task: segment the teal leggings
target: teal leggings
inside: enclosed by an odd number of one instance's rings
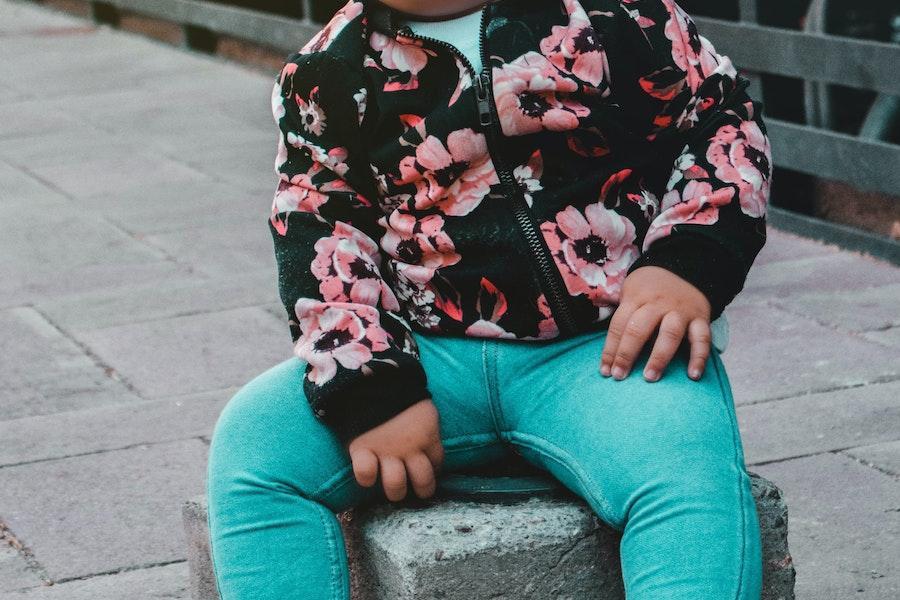
[[[728,378],[715,346],[701,380],[693,381],[685,374],[689,348],[683,344],[660,380],[650,383],[641,376],[651,345],[647,345],[625,380],[603,377],[598,371],[605,330],[557,340],[529,341],[414,334],[439,417],[445,456],[442,472],[499,461],[517,454],[548,472],[583,499],[600,518],[622,533],[620,553],[625,590],[628,600],[760,600],[762,568],[760,533]],[[211,443],[207,483],[210,535],[215,574],[223,600],[347,600],[350,596],[348,563],[336,514],[365,501],[387,501],[379,482],[367,489],[355,481],[349,456],[329,429],[315,419],[301,389],[305,363],[293,356],[252,379],[233,396],[218,418]]]

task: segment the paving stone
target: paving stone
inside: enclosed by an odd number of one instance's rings
[[[29,32],[38,29],[57,27],[70,27],[84,24],[84,20],[56,11],[50,11],[20,2],[1,2],[0,7],[0,33],[8,34],[12,33]]]
[[[200,226],[261,227],[265,230],[276,185],[275,176],[269,184],[252,186],[248,181],[240,185],[222,183],[217,181],[179,182],[166,182],[150,185],[137,189],[87,197],[78,201],[78,205],[111,221],[133,234],[147,234],[189,229],[196,230]]]
[[[845,251],[838,253],[830,253],[826,255],[772,262],[767,264],[754,265],[749,272],[742,295],[747,296],[785,299],[812,292],[843,292],[849,290],[858,292],[865,288],[900,283],[900,270],[888,263],[860,254]]]
[[[185,559],[180,510],[183,498],[204,492],[207,446],[200,440],[179,441],[2,468],[4,486],[0,487],[0,505],[10,529],[34,552],[34,557],[46,570],[52,580],[80,577],[132,567]]]
[[[820,600],[842,600],[849,598],[864,600],[896,600],[900,595],[900,564],[896,559],[900,554],[900,485],[897,480],[844,456],[833,454],[819,455],[752,467],[762,476],[778,482],[789,510],[789,544],[797,574],[797,598]]]
[[[885,346],[896,348],[900,348],[900,327],[894,327],[883,330],[866,332],[862,337]],[[893,360],[898,360],[899,356],[895,353],[893,356]]]
[[[767,239],[765,244],[754,261],[753,270],[760,265],[781,261],[820,256],[828,256],[836,254],[841,250],[838,246],[806,238],[769,226],[767,230]]]
[[[58,192],[50,188],[27,173],[3,160],[0,160],[0,206],[9,209],[14,208],[18,211],[27,210],[48,212],[57,209],[65,209],[69,207],[68,199]],[[6,142],[0,141],[0,145]]]
[[[237,274],[231,277],[203,278],[196,274],[187,274],[157,282],[139,283],[113,290],[103,289],[51,299],[35,304],[36,308],[69,331],[75,332],[168,318],[204,312],[213,312],[256,305],[265,306],[275,303],[281,307],[275,269],[270,273],[259,271]],[[137,313],[134,306],[141,306]]]
[[[738,417],[747,463],[751,464],[900,439],[900,380],[890,383],[876,384],[802,396],[747,406],[738,407]]]
[[[773,298],[772,303],[790,312],[803,314],[812,318],[819,322],[834,326],[844,330],[855,331],[878,330],[900,325],[900,313],[897,309],[897,304],[900,297],[900,282],[894,284],[839,292],[821,292],[794,295],[786,299],[779,297]]]
[[[80,580],[75,580],[49,586],[28,589],[15,593],[0,595],[1,600],[120,600],[124,598],[146,600],[186,600],[190,598],[187,585],[188,577],[188,568],[185,562],[179,562],[170,565],[132,570],[109,575],[102,575]],[[132,595],[138,590],[139,596]]]
[[[900,441],[890,441],[881,443],[858,447],[846,450],[845,453],[873,465],[879,469],[895,476],[900,477]],[[900,505],[899,503],[896,510],[900,511]]]
[[[232,387],[226,389],[157,400],[143,401],[63,412],[55,414],[0,421],[0,437],[4,442],[0,447],[0,466],[18,464],[123,448],[143,444],[166,442],[210,435],[221,410],[239,388]]]
[[[190,230],[180,230],[148,235],[144,238],[173,256],[183,263],[191,265],[195,270],[209,276],[229,276],[234,273],[253,271],[277,273],[271,232],[268,227],[264,211],[260,210],[261,218],[256,221],[256,227],[245,223],[237,225],[219,224],[205,229],[201,227]]]
[[[0,419],[5,420],[37,415],[42,415],[97,406],[134,402],[137,398],[122,382],[114,378],[115,373],[107,372],[103,365],[98,364],[73,341],[65,336],[33,308],[23,307],[0,311],[0,355],[4,356],[0,379]]]
[[[170,259],[163,250],[133,238],[109,223],[87,214],[78,213],[71,207],[47,210],[24,211],[14,206],[2,206],[0,210],[0,307],[33,302],[90,289],[117,288],[136,281],[149,281],[186,272],[188,268]]]
[[[4,592],[26,587],[41,585],[42,581],[38,574],[32,569],[18,551],[0,537],[0,599]]]
[[[179,317],[100,329],[78,334],[80,338],[103,360],[115,368],[147,399],[219,389],[243,384],[259,373],[291,356],[290,337],[285,316],[283,324],[263,309],[252,307]]]
[[[125,153],[116,157],[87,158],[82,161],[58,165],[50,164],[39,164],[32,167],[34,173],[52,183],[66,194],[76,198],[97,194],[140,188],[151,183],[170,182],[193,182],[205,180],[207,176],[184,164],[155,153],[149,151],[141,153]]]
[[[740,405],[771,399],[775,399],[893,379],[900,375],[900,361],[890,359],[883,345],[864,340],[853,334],[843,333],[821,325],[809,319],[788,313],[778,308],[754,304],[728,306],[728,317],[730,328],[730,341],[728,349],[722,356],[731,381],[736,403]]]

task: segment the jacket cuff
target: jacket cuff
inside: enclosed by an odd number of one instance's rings
[[[666,237],[655,241],[628,269],[628,274],[643,266],[656,266],[669,270],[698,288],[707,298],[711,306],[711,321],[717,319],[721,315],[725,308],[743,288],[746,272],[738,262],[725,252],[722,246],[704,237],[673,233]]]
[[[357,370],[345,372],[340,376],[342,380],[324,388],[318,386],[304,377],[304,390],[318,420],[332,430],[345,447],[357,436],[387,421],[412,405],[431,396],[427,386],[426,374],[420,362],[415,357],[398,350],[391,358],[396,361],[398,366],[379,361],[369,364],[372,368],[369,374]]]

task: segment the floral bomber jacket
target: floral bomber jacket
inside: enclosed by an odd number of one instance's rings
[[[304,392],[318,419],[346,443],[430,395],[412,331],[438,335],[543,340],[607,328],[627,273],[647,264],[669,269],[698,288],[709,299],[715,320],[743,286],[749,268],[765,242],[765,217],[772,171],[770,147],[758,102],[751,99],[729,58],[718,53],[674,0],[496,0],[483,8],[480,39],[484,69],[478,73],[454,46],[396,26],[396,13],[376,0],[350,0],[306,45],[288,56],[272,88],[272,109],[279,131],[275,168],[278,180],[268,221],[295,355],[305,361]]]

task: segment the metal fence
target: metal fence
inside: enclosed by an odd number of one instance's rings
[[[694,17],[702,34],[714,40],[718,50],[730,56],[739,67],[750,75],[764,73],[803,79],[810,85],[835,84],[880,93],[875,110],[900,106],[900,79],[897,74],[900,63],[900,44],[855,39],[822,33],[821,20],[808,18],[806,32],[761,25],[757,22],[757,0],[739,0],[739,21]],[[871,136],[855,136],[812,125],[767,118],[776,166],[847,183],[861,189],[896,195],[900,192],[900,146]],[[315,8],[310,0],[302,1],[302,19],[292,18],[199,0],[104,0],[90,2],[95,19],[113,23],[121,10],[178,23],[185,27],[185,45],[202,47],[217,35],[233,36],[287,53],[296,50],[321,27],[313,19]],[[871,253],[900,264],[900,244],[851,227],[823,221],[772,206],[768,214],[773,225],[812,237]],[[829,0],[812,0],[810,15],[821,14]],[[757,86],[753,95],[764,100],[761,88]]]

